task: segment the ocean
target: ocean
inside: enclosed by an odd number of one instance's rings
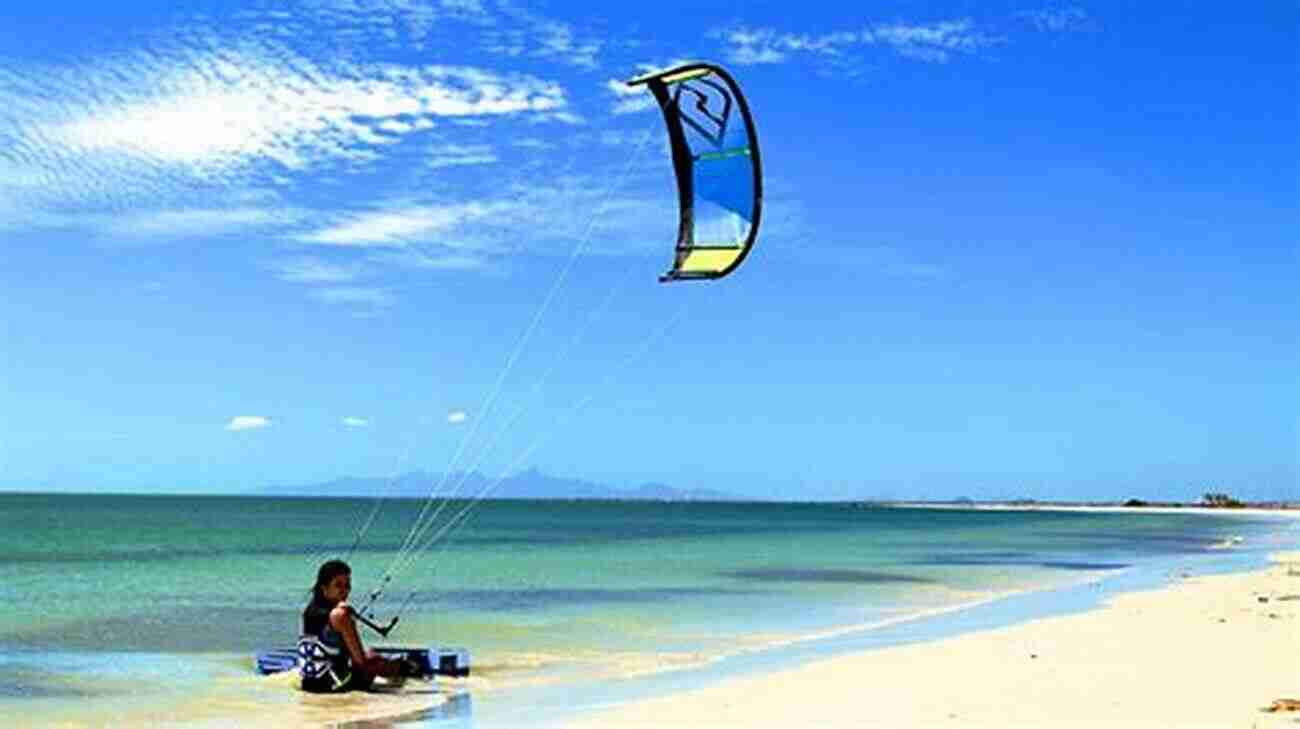
[[[491,707],[564,687],[619,684],[650,676],[677,676],[680,682],[743,656],[777,655],[799,645],[829,646],[909,623],[908,619],[1003,598],[1189,568],[1207,570],[1240,568],[1298,542],[1294,521],[1234,515],[889,508],[842,504],[558,501],[496,501],[474,503],[463,522],[394,575],[373,612],[384,621],[400,610],[401,622],[387,641],[365,633],[369,645],[458,646],[471,651],[475,675],[456,689],[474,699],[475,716],[491,716]],[[317,565],[328,557],[344,557],[353,565],[354,603],[360,603],[391,566],[423,502],[370,500],[208,496],[0,494],[0,714],[37,726],[233,725],[322,723],[342,712],[382,713],[398,705],[392,697],[351,698],[346,706],[308,703],[282,679],[253,676],[253,651],[293,645]],[[470,504],[453,500],[440,513],[441,524]],[[358,527],[375,518],[358,542]],[[440,723],[432,713],[417,721]]]

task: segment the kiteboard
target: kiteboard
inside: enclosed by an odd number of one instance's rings
[[[378,655],[395,660],[406,660],[420,669],[416,678],[432,679],[437,676],[460,678],[468,677],[470,672],[470,660],[468,650],[461,648],[424,648],[378,647],[373,649]],[[255,668],[258,674],[267,675],[298,669],[300,660],[295,647],[258,651],[255,655]]]

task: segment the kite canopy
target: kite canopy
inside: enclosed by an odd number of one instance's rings
[[[671,145],[673,163],[679,191],[680,223],[673,268],[659,278],[663,281],[722,278],[740,265],[755,241],[761,214],[762,182],[759,148],[750,110],[735,80],[722,68],[706,63],[693,63],[640,76],[627,82],[629,86],[648,85],[663,113]]]

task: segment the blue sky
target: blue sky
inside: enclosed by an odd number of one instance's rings
[[[1255,499],[1296,498],[1297,9],[1293,3],[1167,7],[1126,3],[789,3],[522,4],[477,0],[322,0],[304,3],[43,3],[6,7],[0,33],[0,300],[0,489],[221,490],[454,466],[498,473],[529,467],[626,486],[652,481],[776,498],[930,497],[1193,498],[1212,488]],[[753,254],[732,277],[712,283],[657,284],[670,261],[677,211],[661,120],[645,94],[625,94],[618,81],[689,58],[722,62],[742,83],[755,113],[766,170],[766,218]]]

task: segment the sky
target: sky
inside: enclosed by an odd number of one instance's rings
[[[1297,365],[1297,6],[1289,1],[1242,6],[1047,2],[609,3],[383,0],[176,3],[10,3],[0,21],[0,489],[225,492],[358,476],[471,469],[497,475],[529,468],[626,487],[652,482],[774,499],[930,498],[1193,499],[1210,490],[1255,500],[1298,498]],[[744,266],[721,281],[657,283],[671,262],[678,212],[663,120],[646,91],[624,88],[624,79],[692,59],[721,63],[740,81],[754,114],[765,171],[764,221]]]

